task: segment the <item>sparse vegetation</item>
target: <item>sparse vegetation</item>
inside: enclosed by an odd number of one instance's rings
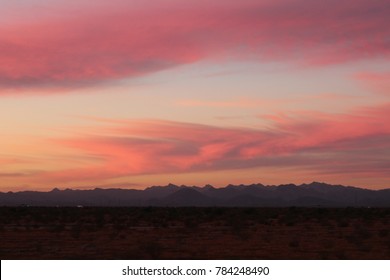
[[[369,208],[286,208],[158,208],[154,207],[138,208],[50,208],[28,207],[20,208],[2,207],[0,211],[0,259],[390,259],[390,237],[389,233],[390,208]]]

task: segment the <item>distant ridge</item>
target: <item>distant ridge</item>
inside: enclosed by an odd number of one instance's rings
[[[210,207],[214,206],[223,207],[348,207],[390,207],[390,189],[378,190],[371,190],[349,186],[333,185],[317,182],[298,185],[290,184],[275,186],[266,186],[261,184],[241,185],[229,185],[223,188],[215,188],[209,184],[203,187],[191,186],[179,186],[171,184],[164,186],[152,186],[144,190],[126,189],[106,189],[96,188],[92,190],[74,190],[70,189],[60,190],[56,188],[51,191],[46,192],[28,191],[0,193],[0,206],[79,206],[107,206],[112,207],[135,206],[158,206],[185,207],[189,206]]]

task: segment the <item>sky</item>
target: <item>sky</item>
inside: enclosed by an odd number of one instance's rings
[[[376,189],[390,188],[390,27],[390,0],[333,0],[323,1],[301,0],[155,0],[151,2],[138,0],[0,0],[0,191],[49,190],[55,188],[143,188],[153,185],[177,184],[196,185],[212,184],[217,187],[233,184],[261,183],[266,184],[301,183],[317,181]]]

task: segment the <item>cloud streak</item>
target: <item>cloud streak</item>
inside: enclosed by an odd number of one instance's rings
[[[380,94],[386,96],[390,96],[390,71],[388,72],[362,72],[355,74],[355,78],[359,81],[367,88],[375,93]]]
[[[384,0],[333,0],[322,3],[305,0],[256,1],[252,0],[234,1],[189,1],[159,0],[150,5],[138,0],[129,1],[117,0],[109,1],[81,1],[78,6],[72,1],[68,2],[58,1],[57,5],[51,5],[44,1],[41,10],[34,6],[36,17],[15,13],[15,6],[5,5],[3,12],[6,16],[0,30],[0,87],[4,89],[65,89],[97,85],[111,81],[145,75],[180,65],[206,60],[288,61],[302,65],[325,65],[369,58],[389,58],[390,42],[389,20],[390,4]]]
[[[320,114],[313,112],[305,112],[286,114],[273,118],[269,118],[270,124],[268,128],[258,129],[234,128],[164,121],[114,121],[110,124],[99,128],[100,134],[96,135],[97,129],[89,135],[67,139],[55,140],[57,144],[74,149],[91,157],[100,157],[99,161],[91,162],[88,167],[51,172],[39,175],[42,181],[57,182],[83,181],[115,178],[133,175],[178,173],[241,169],[257,167],[266,167],[276,170],[286,168],[296,168],[317,174],[351,174],[358,176],[389,178],[390,125],[386,120],[390,118],[390,103],[382,106],[360,109],[347,114]]]

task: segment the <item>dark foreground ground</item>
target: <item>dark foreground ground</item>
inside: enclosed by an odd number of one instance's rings
[[[27,207],[11,208],[0,208],[0,259],[7,259],[390,259],[390,209],[348,208],[342,209],[308,208],[49,208]]]

